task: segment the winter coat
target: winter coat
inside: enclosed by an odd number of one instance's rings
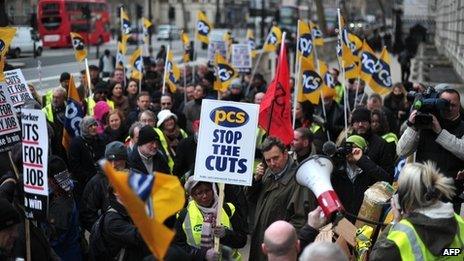
[[[334,189],[340,199],[342,204],[346,211],[352,214],[357,215],[364,199],[364,193],[370,186],[379,181],[391,181],[391,176],[387,172],[377,165],[367,156],[364,155],[355,163],[362,171],[351,181],[343,167],[341,169],[337,168],[331,176],[331,182]],[[352,223],[356,220],[348,218]]]
[[[134,145],[134,147],[130,153],[128,159],[128,164],[129,168],[138,170],[139,171],[148,174],[149,172],[146,168],[138,151],[138,147]],[[169,174],[171,173],[170,169],[168,165],[166,157],[162,153],[159,149],[156,154],[153,157],[153,171]]]
[[[201,100],[197,101],[195,100],[191,100],[185,104],[184,110],[183,112],[185,116],[187,123],[186,122],[187,131],[191,133],[193,133],[192,128],[192,122],[196,120],[200,119],[201,104]]]
[[[180,141],[176,149],[176,156],[174,160],[173,174],[180,178],[187,172],[194,169],[196,153],[197,145],[194,135],[192,135]]]
[[[85,187],[81,200],[80,204],[79,217],[82,228],[90,232],[93,225],[97,220],[101,214],[103,212],[107,209],[109,205],[108,195],[108,180],[106,176],[102,171],[98,171],[98,173],[92,177]]]
[[[396,158],[396,152],[394,147],[389,146],[387,142],[376,134],[368,133],[369,134],[362,135],[368,143],[368,146],[365,154],[376,164],[381,167],[393,177],[394,169],[394,165]]]
[[[247,187],[246,194],[249,201],[256,202],[256,210],[253,222],[252,231],[253,231],[250,248],[250,260],[265,260],[265,256],[261,251],[261,243],[263,242],[265,230],[274,222],[278,220],[284,220],[292,224],[296,229],[300,229],[305,223],[307,219],[307,214],[312,210],[316,208],[315,198],[312,192],[308,189],[298,184],[296,180],[296,175],[297,165],[289,156],[289,160],[286,172],[277,180],[274,179],[272,174],[268,168],[260,181],[253,181],[252,187]]]

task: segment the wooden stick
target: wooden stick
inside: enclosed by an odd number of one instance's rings
[[[170,45],[168,45],[166,55],[164,69],[163,75],[163,79],[162,94],[164,95],[166,91],[166,85],[165,87],[166,81],[166,72],[168,60],[168,57],[170,49]]]
[[[219,191],[218,202],[218,206],[216,218],[216,227],[221,226],[221,217],[224,199],[224,183],[218,183]],[[216,237],[214,237],[214,250],[215,252],[219,252],[220,242],[220,238]]]

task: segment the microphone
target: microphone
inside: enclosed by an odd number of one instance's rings
[[[331,141],[324,142],[322,150],[324,154],[330,157],[331,157],[336,153],[337,149],[335,143]]]

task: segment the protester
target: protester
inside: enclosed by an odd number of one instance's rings
[[[322,125],[323,119],[316,115],[314,115],[314,105],[309,101],[305,101],[303,102],[297,102],[296,106],[295,121],[295,129],[301,127],[306,128],[311,131],[312,137],[312,141],[315,147],[317,153],[322,153],[322,147],[325,141],[327,141],[327,136]],[[316,122],[315,118],[318,118],[318,122]]]
[[[125,96],[124,95],[123,85],[119,83],[113,82],[109,84],[109,96],[110,100],[114,102],[114,108],[119,110],[124,114],[122,115],[127,116],[129,112],[129,99]]]
[[[186,118],[187,122],[187,127],[192,126],[192,122],[200,118],[200,113],[202,100],[206,95],[206,87],[202,85],[197,85],[195,86],[194,95],[194,99],[186,103],[185,107],[183,112]],[[188,129],[188,132],[192,133],[192,129]]]
[[[374,94],[369,95],[367,102],[366,108],[372,112],[374,110],[381,110],[385,116],[388,122],[388,131],[390,131],[394,133],[398,133],[399,131],[398,120],[395,116],[390,109],[384,106],[383,105],[382,97],[378,94],[376,93],[372,93]]]
[[[265,93],[261,92],[257,92],[254,97],[253,103],[258,104],[260,104],[265,95]]]
[[[126,90],[128,101],[128,112],[132,111],[133,110],[137,107],[137,102],[138,94],[139,90],[137,82],[134,80],[130,80],[127,85]]]
[[[142,112],[139,115],[138,121],[142,123],[143,125],[147,125],[153,127],[153,129],[155,129],[157,125],[157,119],[154,113],[150,110],[146,110]]]
[[[332,186],[339,197],[343,206],[347,212],[353,215],[357,215],[364,199],[364,193],[370,186],[379,181],[383,181],[392,182],[392,176],[371,160],[365,152],[370,144],[368,144],[364,138],[358,135],[353,135],[347,138],[346,143],[348,148],[352,148],[351,153],[344,155],[345,159],[340,159],[341,162],[336,161],[331,179]],[[350,215],[347,219],[354,223],[355,219]]]
[[[322,242],[317,242],[313,243],[304,249],[298,261],[321,261],[325,260],[338,261],[347,261],[349,260],[340,248],[338,244],[330,242],[320,241]]]
[[[11,204],[10,202],[3,198],[0,198],[0,260],[13,260],[15,256],[13,250],[14,245],[19,236],[18,233],[18,227],[20,223],[20,218],[18,213]]]
[[[110,77],[111,77],[110,81],[112,82],[116,82],[122,84],[124,84],[126,82],[125,79],[124,70],[121,68],[115,68],[115,69]]]
[[[68,88],[71,75],[67,72],[63,72],[60,76],[59,82],[60,82],[59,86],[57,87],[61,87],[68,91]],[[52,101],[53,89],[47,91],[45,95],[43,96],[42,97],[42,106],[44,107],[51,103]]]
[[[158,148],[157,142],[159,142],[159,138],[152,127],[146,125],[140,129],[138,139],[136,145],[132,150],[133,151],[129,154],[128,163],[129,167],[143,173],[148,175],[150,174],[154,175],[154,172],[170,173],[170,169],[168,165],[166,157],[162,153]]]
[[[42,97],[37,91],[36,87],[34,85],[30,84],[28,84],[28,88],[33,98],[36,102],[42,106],[43,105],[42,102],[43,102]]]
[[[384,101],[384,106],[390,110],[394,116],[397,121],[397,125],[400,126],[403,121],[407,120],[407,114],[409,110],[409,104],[407,100],[406,92],[402,83],[394,83],[393,87],[391,92],[385,96]]]
[[[223,99],[226,100],[231,101],[240,102],[244,99],[244,95],[242,91],[242,87],[241,80],[239,79],[234,79],[230,85],[229,88],[228,92]]]
[[[213,237],[219,237],[221,246],[227,246],[234,249],[231,254],[234,260],[241,260],[240,254],[236,249],[244,247],[247,241],[246,233],[243,229],[243,221],[240,215],[236,214],[236,207],[230,203],[226,203],[222,206],[221,223],[220,227],[215,225],[216,216],[218,211],[218,196],[215,184],[206,182],[195,181],[192,175],[187,181],[185,185],[185,189],[192,199],[188,204],[186,208],[179,213],[176,225],[176,235],[173,243],[180,246],[195,260],[219,260],[219,253],[214,251]]]
[[[464,238],[464,221],[459,215],[454,213],[452,204],[443,202],[442,200],[450,200],[456,194],[452,179],[442,174],[432,162],[426,162],[425,164],[419,163],[406,164],[399,177],[397,195],[391,200],[391,206],[394,217],[393,224],[386,228],[375,244],[368,260],[435,260],[443,256],[443,250],[449,248],[462,249],[463,244],[460,238]],[[461,261],[464,256],[462,251],[456,259]]]
[[[386,141],[385,141],[371,131],[371,112],[367,109],[362,107],[357,109],[352,113],[351,118],[351,125],[353,129],[353,134],[359,135],[363,137],[369,146],[365,152],[366,155],[375,163],[393,176],[394,166],[394,162],[396,157],[395,152],[392,148],[387,145]]]
[[[86,105],[87,103],[86,110],[86,115],[93,116],[94,114],[94,110],[93,110],[97,102],[101,101],[106,102],[108,106],[110,109],[114,109],[114,102],[108,99],[107,100],[108,91],[108,87],[106,82],[99,82],[95,87],[94,92],[92,97],[90,97],[86,98]]]
[[[339,135],[345,127],[344,124],[344,110],[342,106],[335,102],[334,98],[335,96],[332,91],[329,93],[324,93],[324,101],[316,109],[316,114],[321,118],[325,119],[326,123],[326,128],[330,135],[330,140],[335,141]],[[324,115],[324,108],[321,106],[325,106],[326,113]]]
[[[316,149],[314,145],[313,144],[313,136],[309,129],[302,127],[300,127],[294,131],[294,136],[291,147],[291,150],[293,154],[293,158],[297,163],[301,163],[303,160],[316,153]]]
[[[111,109],[105,101],[98,101],[95,105],[93,109],[93,117],[97,122],[98,126],[97,127],[97,133],[102,135],[104,131],[108,124],[107,117]]]
[[[117,141],[124,142],[126,137],[127,137],[127,128],[125,122],[124,124],[124,119],[123,115],[120,110],[116,109],[111,111],[107,114],[107,125],[105,128],[103,133],[106,141],[107,142]]]
[[[116,59],[110,52],[108,49],[105,49],[103,54],[99,59],[99,66],[97,66],[101,69],[102,75],[102,77],[109,77],[114,70],[115,69]]]
[[[96,175],[94,175],[86,185],[83,194],[81,201],[79,215],[80,222],[83,228],[90,232],[93,225],[97,220],[101,214],[105,212],[109,207],[108,192],[108,179],[101,169],[99,169]],[[105,150],[105,154],[104,156],[116,170],[121,171],[126,168],[127,152],[124,144],[118,141],[114,141],[106,145]]]
[[[71,171],[73,177],[77,182],[75,193],[78,202],[86,184],[97,172],[97,161],[103,156],[105,143],[101,136],[97,132],[97,122],[92,116],[87,116],[82,119],[80,125],[81,135],[73,138],[70,147],[68,157],[69,170]]]
[[[372,132],[380,137],[384,140],[386,141],[388,148],[389,151],[396,151],[396,146],[398,142],[398,139],[395,133],[391,132],[390,129],[389,124],[385,115],[383,111],[378,109],[374,109],[371,113],[371,128]]]
[[[52,127],[54,135],[51,138],[50,148],[52,153],[58,155],[63,155],[63,159],[67,160],[66,151],[62,144],[63,133],[63,129],[65,122],[65,118],[66,100],[67,94],[66,90],[62,87],[55,87],[52,92],[52,99],[51,103],[45,106],[42,110],[45,114],[48,123]]]
[[[295,178],[297,165],[294,161],[288,154],[284,144],[278,139],[274,137],[268,137],[263,143],[261,148],[265,162],[268,167],[266,169],[264,164],[260,163],[256,169],[252,187],[248,187],[245,192],[249,201],[256,204],[256,211],[254,217],[252,229],[253,232],[250,247],[250,260],[264,260],[265,256],[260,252],[260,246],[263,241],[265,230],[269,225],[278,220],[283,220],[292,224],[296,229],[300,229],[305,224],[305,217],[307,213],[316,208],[314,195],[308,189],[301,186],[297,183]]]
[[[264,239],[261,247],[263,252],[267,257],[267,261],[288,260],[296,260],[300,251],[300,243],[298,239],[296,231],[292,224],[285,221],[279,220],[271,224],[266,230],[264,234]]]
[[[319,229],[321,229],[327,223],[328,219],[322,212],[322,209],[319,205],[318,207],[309,213],[308,212],[308,217],[307,221],[303,227],[298,231],[298,238],[300,242],[300,250],[304,249],[304,248],[315,240],[319,233]]]
[[[438,97],[449,102],[449,106],[445,109],[431,114],[432,120],[431,126],[418,128],[416,124],[416,118],[419,113],[417,110],[413,110],[410,115],[407,123],[408,127],[399,140],[397,147],[397,155],[406,157],[416,152],[416,162],[423,162],[427,160],[431,160],[435,162],[445,176],[455,179],[458,171],[464,168],[464,123],[461,118],[460,109],[460,95],[455,89],[446,89]],[[458,179],[455,183],[457,195],[461,194],[463,190],[463,181]],[[459,198],[453,198],[455,210],[459,213],[461,202]]]
[[[193,135],[181,140],[178,145],[176,149],[176,158],[174,159],[173,174],[180,178],[182,180],[186,173],[193,170],[194,168],[196,153],[198,138],[199,124],[199,120],[193,121],[192,131],[193,129]]]
[[[128,115],[127,119],[127,123],[128,125],[132,125],[138,118],[140,113],[144,111],[149,109],[150,105],[150,96],[148,92],[142,92],[138,94],[137,99],[137,107],[132,110]]]
[[[140,122],[137,121],[132,124],[129,130],[129,137],[127,137],[125,141],[125,145],[127,149],[129,155],[137,143],[140,129],[144,126],[144,124]]]
[[[92,86],[96,86],[98,83],[103,82],[99,75],[100,75],[100,68],[98,66],[94,65],[89,65],[89,73],[91,81]]]
[[[179,107],[175,107],[175,102],[172,95],[170,93],[166,93],[161,96],[160,103],[160,110],[169,110],[175,114],[177,118],[177,123],[180,127],[184,129],[185,128],[186,120],[182,110],[179,110]]]

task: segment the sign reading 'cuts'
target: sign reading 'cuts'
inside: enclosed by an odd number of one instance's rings
[[[21,141],[21,132],[20,125],[15,112],[13,108],[13,103],[11,102],[10,95],[7,89],[7,87],[4,83],[0,83],[0,152],[8,151],[14,144]]]
[[[256,142],[258,114],[258,106],[254,104],[211,100],[203,100],[201,109],[200,126],[195,166],[195,180],[230,184],[251,186],[252,182],[253,166]]]
[[[43,220],[47,217],[48,194],[48,180],[47,176],[48,166],[48,135],[45,114],[40,110],[22,109],[21,119],[22,129],[22,148],[23,170],[24,198],[25,211],[28,218],[39,220]]]
[[[5,80],[8,90],[10,94],[13,105],[15,107],[19,106],[25,103],[25,101],[29,99],[33,99],[24,76],[19,68],[15,70],[7,71],[4,72]]]

